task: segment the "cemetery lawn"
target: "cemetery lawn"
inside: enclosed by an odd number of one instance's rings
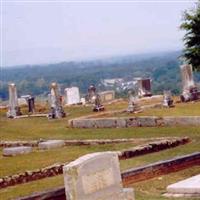
[[[175,107],[171,108],[149,108],[145,110],[142,112],[136,114],[132,113],[125,113],[127,112],[121,113],[107,114],[101,117],[121,117],[138,116],[160,116],[158,117],[167,116],[199,116],[200,114],[200,101],[196,102],[180,103],[175,104]]]
[[[145,138],[149,139],[159,137],[181,137],[188,136],[192,141],[188,144],[171,149],[133,158],[131,159],[120,161],[121,169],[122,171],[126,169],[175,157],[176,156],[183,155],[199,151],[200,149],[200,127],[190,126],[184,127],[179,126],[175,127],[146,127],[128,128],[106,129],[73,129],[68,127],[67,120],[72,118],[91,114],[91,107],[86,107],[82,108],[78,107],[65,108],[72,113],[66,119],[54,120],[49,120],[45,118],[28,118],[13,120],[5,118],[5,111],[1,111],[0,116],[0,140],[29,140],[50,139],[106,139],[129,138]],[[65,146],[67,147],[46,151],[38,151],[35,147],[33,153],[14,157],[2,157],[2,147],[0,150],[0,177],[26,171],[27,170],[32,170],[51,165],[55,163],[65,163],[75,159],[82,155],[89,153],[98,151],[117,150],[126,149],[133,146],[141,144],[141,142],[133,144],[129,143],[88,146]],[[183,179],[200,173],[200,167],[193,167],[192,168],[181,171],[177,173],[170,174],[145,181],[139,182],[132,185],[136,191],[136,200],[167,200],[171,199],[160,196],[165,190],[167,185]],[[18,197],[28,195],[34,192],[56,187],[63,185],[63,175],[54,177],[6,188],[0,190],[0,199],[4,200]],[[137,115],[156,115],[161,116],[165,115],[169,116],[190,115],[200,115],[200,102],[195,103],[177,104],[175,108],[165,109],[149,109]],[[126,108],[128,105],[122,102],[117,104],[108,106],[108,110],[121,109]]]

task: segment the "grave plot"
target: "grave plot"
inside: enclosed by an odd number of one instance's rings
[[[176,106],[172,108],[151,108],[147,109],[140,113],[133,114],[125,111],[119,113],[115,112],[104,113],[104,115],[100,116],[94,115],[96,116],[91,116],[83,118],[78,118],[69,120],[69,126],[75,128],[118,128],[137,127],[141,127],[174,126],[189,126],[191,125],[196,126],[200,126],[200,102],[193,103],[182,103],[176,104]],[[152,115],[153,112],[153,117]]]
[[[78,140],[85,139],[89,140],[104,139],[125,139],[144,138],[148,139],[152,142],[152,138],[165,137],[178,137],[189,136],[191,140],[190,143],[170,149],[128,159],[120,160],[121,171],[127,170],[131,168],[138,167],[152,163],[199,151],[199,143],[200,127],[188,126],[184,127],[180,126],[168,127],[161,127],[157,128],[153,127],[149,127],[108,129],[101,128],[99,129],[74,129],[67,127],[66,120],[76,117],[85,116],[91,113],[91,108],[87,107],[83,108],[78,106],[66,108],[68,113],[69,112],[73,113],[66,118],[53,121],[48,121],[43,118],[39,118],[11,120],[3,118],[3,123],[1,126],[1,135],[4,141],[31,140],[29,141],[50,140]],[[4,176],[14,175],[25,172],[28,174],[36,170],[50,166],[58,166],[55,164],[69,162],[88,153],[107,151],[117,151],[130,148],[135,147],[136,143],[127,143],[119,144],[109,143],[111,144],[99,145],[72,145],[49,150],[41,151],[35,150],[30,154],[15,156],[17,157],[0,157],[0,162],[5,164],[1,171]],[[131,184],[127,186],[135,188],[135,199],[140,200],[144,199],[153,200],[157,199],[162,200],[168,198],[162,197],[162,193],[166,192],[166,186],[199,173],[199,167],[194,166],[184,170],[184,173],[180,172],[167,175],[162,175],[151,180]],[[52,189],[64,185],[63,176],[59,175],[51,178],[46,178],[19,185],[11,186],[0,190],[0,194],[4,199],[15,198],[28,195],[34,192],[42,191],[46,189]],[[113,111],[127,108],[127,102],[119,102],[114,105],[108,105],[107,111]],[[193,108],[194,112],[198,112],[199,104],[197,103],[179,104]],[[182,107],[179,111],[183,112]],[[140,145],[144,143],[142,142],[137,144]],[[171,108],[166,110],[170,112]],[[154,188],[148,186],[150,185],[154,186]],[[31,162],[27,162],[27,160],[31,160]],[[136,115],[143,115],[141,113]]]

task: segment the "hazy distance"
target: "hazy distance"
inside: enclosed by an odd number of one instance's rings
[[[2,62],[3,66],[30,64],[52,63],[62,61],[77,60],[118,55],[147,53],[183,49],[183,44],[182,39],[184,32],[179,30],[183,11],[194,6],[194,1],[177,1],[171,2],[163,1],[153,2],[110,2],[95,2],[91,3],[85,2],[81,3],[77,2],[72,3],[55,1],[49,2],[19,2],[11,1],[3,1],[2,4],[2,48]]]

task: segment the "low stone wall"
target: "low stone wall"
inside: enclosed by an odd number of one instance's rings
[[[124,185],[126,186],[131,184],[134,183],[163,175],[170,173],[179,171],[193,166],[197,166],[200,165],[200,152],[199,152],[187,155],[178,157],[172,159],[154,163],[152,164],[146,165],[142,167],[137,168],[133,168],[129,170],[125,171],[121,173],[123,184]],[[40,199],[47,200],[66,200],[65,192],[65,188],[63,187],[58,187],[60,188],[55,188],[55,189],[42,192],[33,194],[33,195],[21,198],[16,199],[18,200],[36,200]]]
[[[77,146],[84,145],[98,145],[118,143],[124,143],[128,142],[135,143],[142,141],[155,141],[169,139],[169,140],[174,139],[180,139],[177,137],[159,137],[155,138],[130,138],[112,139],[92,139],[80,140],[63,140],[66,146],[73,145]],[[47,140],[32,140],[28,141],[0,141],[0,147],[14,147],[25,146],[38,147],[39,145],[39,143],[47,141]]]
[[[69,120],[69,126],[73,128],[117,128],[138,127],[150,127],[169,126],[177,126],[175,125],[186,126],[190,125],[195,126],[200,126],[200,116],[182,116],[174,117],[168,116],[164,117],[150,116],[141,116],[143,117],[139,117],[109,118],[99,118],[81,119],[81,118]]]
[[[62,164],[57,164],[33,171],[27,171],[23,173],[18,174],[4,177],[0,179],[0,189],[6,187],[24,183],[49,177],[55,176],[63,173],[62,168],[66,163],[60,163]],[[152,142],[148,144],[138,146],[131,149],[120,151],[118,152],[119,158],[120,159],[127,159],[138,156],[167,149],[175,147],[179,145],[182,145],[189,142],[189,138],[185,137],[183,138],[176,139],[170,140],[164,140],[157,142]]]
[[[164,140],[150,143],[138,146],[130,149],[124,150],[119,153],[119,159],[121,160],[125,159],[129,159],[133,157],[144,155],[149,153],[156,152],[163,150],[164,150],[175,147],[181,145],[183,145],[191,141],[189,139],[188,137],[184,137],[184,138],[175,139],[171,140]]]
[[[167,160],[163,161],[161,161],[151,164],[136,168],[130,169],[126,171],[125,170],[122,174],[123,183],[126,185],[149,179],[166,174],[179,171],[190,167],[193,166],[199,166],[200,164],[200,152],[195,152],[197,153],[189,154],[191,155],[182,156]]]

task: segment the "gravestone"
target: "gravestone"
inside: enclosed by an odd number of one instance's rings
[[[66,116],[66,115],[62,106],[62,95],[61,97],[60,93],[57,83],[55,83],[55,82],[51,84],[51,92],[49,96],[49,99],[51,110],[49,114],[49,118],[61,118]]]
[[[123,189],[122,185],[122,181],[120,171],[118,156],[117,152],[104,152],[100,153],[94,153],[85,155],[63,167],[64,178],[65,186],[65,191],[67,200],[134,200],[134,192],[132,188],[127,189]]]
[[[14,156],[22,154],[26,154],[32,152],[32,147],[22,146],[20,147],[14,147],[4,148],[3,151],[3,156]]]
[[[171,91],[164,91],[163,100],[163,106],[166,107],[173,107],[173,101]]]
[[[34,113],[35,111],[35,97],[34,97],[30,95],[24,95],[20,97],[25,99],[28,106],[28,112],[30,113]]]
[[[183,180],[168,186],[167,189],[167,194],[165,194],[165,196],[180,197],[200,197],[200,174],[195,176],[194,176],[190,178]]]
[[[104,107],[101,103],[100,95],[96,92],[96,89],[94,85],[91,85],[88,89],[88,93],[87,98],[88,102],[94,104],[93,111],[95,112],[104,111],[105,108]]]
[[[138,79],[137,79],[138,95],[140,97],[148,97],[152,96],[151,89],[151,80],[149,78],[143,79],[145,78],[140,78]]]
[[[7,116],[9,118],[15,118],[17,116],[21,115],[20,108],[18,104],[18,100],[17,93],[16,85],[13,83],[12,83],[8,85],[9,93],[9,102]]]
[[[99,93],[101,101],[102,102],[107,102],[111,101],[115,99],[115,91],[113,90],[109,90],[111,91],[107,91],[101,92]]]
[[[65,143],[64,140],[47,140],[49,141],[41,142],[38,144],[39,149],[44,149],[42,150],[51,149],[62,147],[66,144]]]
[[[140,111],[141,109],[139,105],[139,102],[138,97],[134,96],[133,95],[131,91],[129,91],[128,94],[128,98],[129,102],[128,105],[127,112],[133,113],[134,112]]]
[[[69,105],[76,104],[80,103],[80,97],[79,88],[77,87],[73,87],[69,88],[66,88],[65,91],[65,104]]]
[[[193,79],[193,75],[192,66],[187,64],[185,64],[180,66],[182,82],[182,93],[180,97],[182,102],[186,102],[195,100],[200,99],[200,90],[199,92],[195,84]]]

